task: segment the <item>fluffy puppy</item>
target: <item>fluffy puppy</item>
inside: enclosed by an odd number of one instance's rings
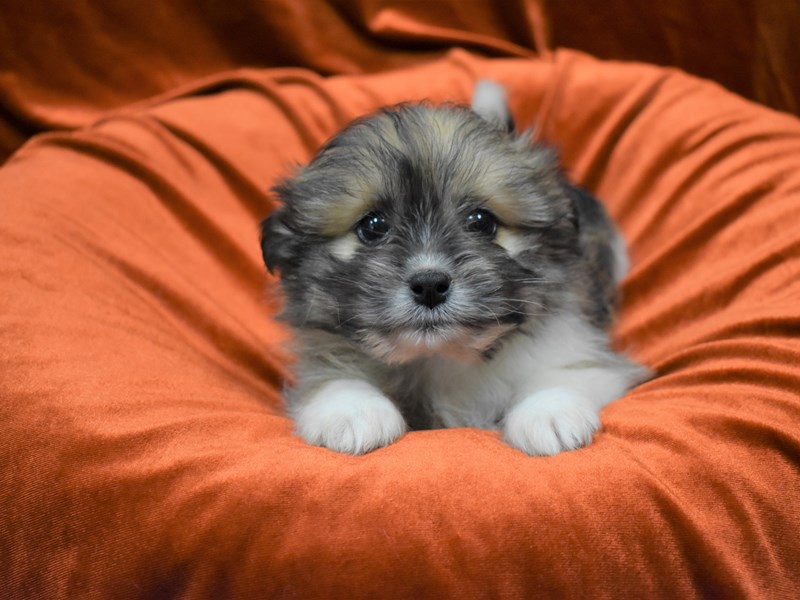
[[[502,87],[483,81],[477,87],[471,108],[456,105],[400,104],[355,121],[323,146],[311,162],[274,189],[283,205],[262,223],[262,252],[268,270],[280,272],[286,302],[282,317],[295,331],[299,358],[296,385],[287,391],[287,404],[298,434],[309,443],[357,455],[390,444],[410,429],[468,426],[501,430],[506,443],[530,455],[551,455],[588,444],[599,425],[599,410],[645,377],[648,372],[609,348],[607,329],[611,321],[617,284],[628,268],[624,244],[600,202],[565,178],[551,152],[514,132]]]

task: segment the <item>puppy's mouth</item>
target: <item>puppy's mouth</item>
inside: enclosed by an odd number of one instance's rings
[[[506,329],[520,324],[526,319],[520,311],[491,311],[487,314],[478,315],[474,314],[465,314],[437,307],[431,310],[419,311],[396,329],[405,333],[416,333],[446,338],[454,335],[458,336],[468,334],[479,337],[483,337],[498,329]]]
[[[476,362],[496,343],[497,339],[513,327],[509,325],[496,325],[478,330],[456,326],[446,327],[427,327],[420,329],[412,329],[398,332],[392,342],[393,349],[390,356],[399,362],[406,362],[419,358],[434,356],[441,356],[464,362]]]
[[[477,362],[492,347],[501,336],[514,328],[514,324],[493,321],[489,323],[480,323],[465,321],[458,321],[447,318],[426,319],[418,323],[409,323],[384,334],[374,349],[381,358],[391,363],[406,363],[421,358],[435,356],[445,357],[464,362]]]
[[[391,310],[373,320],[369,326],[358,327],[358,340],[369,354],[390,364],[401,364],[427,357],[445,357],[463,362],[479,362],[489,355],[501,337],[522,324],[526,316],[511,303],[488,305],[488,299],[478,300],[455,297],[434,307],[429,307],[410,303],[405,298],[393,305]]]

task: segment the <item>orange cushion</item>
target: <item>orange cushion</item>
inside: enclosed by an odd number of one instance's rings
[[[303,67],[325,74],[351,74],[397,68],[442,57],[453,45],[494,56],[531,57],[546,45],[541,0],[504,0],[500,3],[487,0],[436,0],[432,2],[389,2],[381,0],[239,0],[235,2],[183,0],[156,3],[91,0],[53,4],[52,0],[4,0],[0,22],[0,162],[32,133],[57,128],[73,128],[89,124],[105,110],[152,98],[158,94],[173,95],[184,86],[195,86],[198,79],[236,68]]]
[[[605,597],[786,596],[800,588],[800,512],[800,311],[800,123],[678,72],[649,66],[600,62],[572,52],[558,52],[552,61],[484,60],[457,50],[437,62],[382,74],[323,78],[298,70],[233,72],[207,87],[139,109],[119,112],[82,131],[39,135],[0,169],[0,556],[0,585],[9,597],[319,597]],[[382,104],[417,98],[466,100],[476,78],[485,75],[507,84],[519,123],[538,121],[542,136],[558,147],[571,174],[603,198],[629,239],[634,262],[614,339],[660,374],[602,412],[603,428],[590,447],[551,458],[530,458],[503,445],[495,433],[470,429],[413,432],[391,446],[358,458],[304,445],[281,410],[279,389],[286,374],[285,332],[272,321],[276,302],[260,261],[257,223],[273,206],[263,190],[350,119]]]
[[[602,58],[634,60],[675,66],[719,82],[738,93],[779,109],[800,113],[800,71],[795,64],[800,52],[800,36],[795,33],[800,17],[800,3],[789,0],[705,0],[701,3],[672,0],[633,4],[628,0],[501,0],[437,0],[416,2],[384,0],[239,0],[235,2],[182,0],[158,3],[87,0],[54,4],[52,0],[3,0],[0,22],[0,162],[33,133],[58,128],[87,126],[106,110],[194,86],[198,79],[236,68],[303,67],[328,75],[365,73],[421,63],[439,57],[455,45],[491,57],[533,57],[559,47],[575,48]]]

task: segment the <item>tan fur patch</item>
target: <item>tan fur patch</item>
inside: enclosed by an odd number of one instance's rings
[[[348,261],[353,257],[357,250],[360,243],[355,234],[351,233],[335,239],[330,243],[330,250],[332,254],[341,260]]]
[[[491,188],[490,185],[486,191],[492,191],[483,197],[488,197],[485,207],[496,215],[502,223],[511,226],[518,224],[523,220],[526,213],[524,202],[517,195],[510,191],[504,190],[500,187]]]
[[[354,173],[345,184],[348,193],[336,198],[318,217],[322,234],[330,236],[340,236],[350,232],[357,222],[372,209],[382,185],[381,174],[377,172],[368,177],[360,176]]]
[[[400,151],[405,150],[405,146],[399,137],[392,121],[387,118],[383,118],[377,121],[378,128],[381,141],[390,145]]]
[[[528,245],[524,237],[510,228],[500,226],[497,231],[495,242],[506,250],[511,257],[527,249]]]

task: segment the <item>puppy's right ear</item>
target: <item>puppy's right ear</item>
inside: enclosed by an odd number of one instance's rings
[[[278,271],[285,272],[292,261],[292,241],[296,234],[285,224],[285,208],[280,207],[261,223],[261,245],[263,260],[269,272],[274,274]]]
[[[515,131],[515,124],[508,104],[506,91],[502,86],[491,80],[484,79],[477,82],[473,93],[471,105],[472,110],[486,121],[501,129],[511,132]]]

